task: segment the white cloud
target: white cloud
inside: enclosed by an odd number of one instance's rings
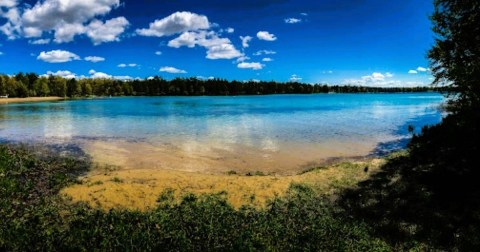
[[[9,8],[15,7],[17,4],[17,0],[0,0],[0,7],[4,7]]]
[[[35,40],[30,40],[29,43],[35,45],[42,45],[49,44],[51,40],[49,39],[39,39]]]
[[[159,20],[156,20],[150,24],[148,29],[136,29],[137,34],[144,36],[149,36],[160,37],[167,36],[190,31],[196,31],[210,28],[210,24],[207,17],[203,15],[199,15],[194,13],[188,12],[175,12],[169,16]]]
[[[16,1],[6,0],[1,0],[1,4],[11,6],[7,14],[0,10],[0,16],[8,16],[9,21],[0,27],[0,31],[4,33],[10,39],[14,39],[19,37],[36,38],[42,37],[46,33],[48,34],[53,33],[55,43],[65,43],[73,41],[75,36],[80,35],[85,35],[90,38],[95,45],[106,42],[118,41],[120,36],[125,30],[129,23],[124,17],[117,17],[104,22],[96,19],[96,17],[104,17],[120,5],[120,0],[51,0],[37,1],[34,6],[27,5],[21,10],[13,4]]]
[[[266,62],[270,62],[274,60],[271,58],[265,57],[267,58],[263,58],[262,61]]]
[[[90,76],[91,74],[90,78],[99,79],[111,79],[112,77],[113,76],[102,72],[98,72],[92,69],[92,70],[89,71]]]
[[[55,76],[59,76],[64,78],[67,79],[72,79],[77,78],[77,76],[76,74],[71,72],[72,71],[64,70],[60,70],[56,72],[48,71],[46,75],[42,75],[47,77],[51,75]]]
[[[249,43],[253,38],[250,36],[240,36],[240,40],[241,38],[243,48],[247,48],[249,47]]]
[[[255,56],[268,55],[272,55],[276,54],[276,52],[271,50],[260,50],[253,54]]]
[[[302,81],[302,78],[295,74],[294,74],[290,77],[289,81],[292,82],[298,82]]]
[[[259,31],[257,34],[257,38],[261,40],[269,41],[273,41],[277,40],[276,36],[275,35],[270,33],[267,31]]]
[[[299,13],[303,16],[308,16],[308,13],[302,12],[304,13]]]
[[[248,69],[259,70],[263,69],[264,65],[260,63],[256,62],[242,62],[238,64],[237,67],[243,69]]]
[[[244,55],[242,56],[237,58],[236,62],[239,63],[239,62],[243,62],[251,59],[250,58],[250,57]]]
[[[416,70],[419,72],[425,72],[429,69],[422,67],[418,67]]]
[[[126,63],[120,63],[122,64],[118,64],[117,67],[122,68],[131,67],[135,67],[139,65],[135,63],[124,64]]]
[[[295,18],[294,18],[288,18],[284,20],[286,22],[284,23],[290,24],[294,24],[299,23],[303,20]]]
[[[188,73],[184,70],[178,69],[174,67],[166,66],[162,67],[161,67],[159,71],[161,72],[165,72],[175,74],[181,74]]]
[[[105,61],[105,58],[96,56],[88,56],[83,59],[86,61],[87,61],[95,63],[103,61]]]
[[[218,44],[220,45],[216,45],[209,47],[208,48],[207,53],[207,57],[205,58],[212,59],[232,59],[234,58],[241,57],[243,54],[238,51],[232,44]]]
[[[168,42],[168,47],[179,48],[184,46],[192,48],[198,45],[207,49],[207,54],[206,58],[211,59],[231,59],[243,56],[243,54],[235,48],[228,38],[222,38],[218,35],[224,30],[217,32],[207,30],[210,28],[219,26],[215,24],[211,24],[206,16],[188,12],[175,12],[169,16],[159,20],[156,20],[150,24],[148,29],[136,29],[137,34],[144,36],[150,36],[159,37],[168,36],[176,34],[180,34],[179,36],[173,39]],[[234,32],[234,28],[227,28],[226,32]]]
[[[398,80],[393,79],[394,75],[388,72],[383,74],[384,73],[375,72],[370,75],[364,76],[359,79],[348,79],[343,81],[343,85],[355,85],[359,86],[380,87],[406,87],[425,86],[426,84],[422,82],[408,81],[406,82]]]
[[[22,15],[22,36],[29,37],[41,37],[44,33],[54,32],[55,43],[64,43],[73,41],[75,36],[84,34],[90,38],[95,45],[107,42],[118,41],[120,36],[125,30],[129,23],[124,17],[119,17],[103,22],[94,17],[105,16],[120,5],[120,0],[104,0],[100,1],[92,0],[46,0],[44,1],[39,1],[32,7],[25,9]]]
[[[211,59],[231,59],[243,56],[243,54],[234,47],[231,42],[228,38],[220,38],[215,32],[211,31],[200,31],[196,32],[184,32],[178,37],[168,42],[168,46],[178,48],[185,46],[192,48],[198,45],[203,47],[207,49],[207,54],[206,58]]]
[[[119,36],[124,32],[129,25],[129,23],[127,19],[123,17],[118,17],[106,21],[105,23],[99,20],[94,20],[86,27],[87,31],[86,32],[87,36],[91,39],[94,45],[98,45],[102,43],[109,42],[118,41],[120,40]]]
[[[42,51],[36,59],[41,60],[50,63],[61,63],[68,62],[74,60],[80,60],[79,56],[71,52],[62,50],[54,50],[50,51],[47,52],[43,51]]]
[[[18,2],[14,1],[2,0],[0,3],[0,18],[4,18],[8,20],[4,25],[0,26],[0,32],[4,33],[10,41],[11,40],[16,39],[21,31],[21,18],[20,13],[17,7]],[[6,8],[6,11],[3,9]]]
[[[109,79],[124,80],[124,81],[128,80],[132,80],[133,78],[130,76],[115,76],[102,72],[98,72],[92,69],[92,70],[89,71],[90,77],[88,78],[97,79]],[[138,77],[137,78],[138,80]]]
[[[415,70],[410,70],[409,69],[408,74],[416,74],[419,72]]]
[[[161,54],[162,56],[162,52],[160,51],[156,51],[155,54],[156,55],[160,56]]]
[[[228,27],[225,31],[228,33],[234,33],[235,29],[230,27]]]

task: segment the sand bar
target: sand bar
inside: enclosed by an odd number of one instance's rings
[[[58,97],[30,97],[26,98],[0,98],[0,104],[18,103],[29,102],[36,102],[55,101],[63,100],[66,98]]]

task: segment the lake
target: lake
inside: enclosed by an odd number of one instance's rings
[[[412,125],[418,133],[423,126],[439,123],[443,117],[439,107],[445,100],[440,93],[410,93],[406,94],[329,94],[217,97],[128,97],[62,101],[58,102],[0,104],[0,141],[78,145],[97,161],[134,169],[150,168],[215,173],[233,170],[241,172],[253,169],[278,174],[291,174],[325,162],[332,158],[344,158],[386,153],[404,147],[411,135],[408,131],[408,125]]]

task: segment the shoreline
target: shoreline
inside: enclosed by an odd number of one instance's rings
[[[37,97],[17,98],[1,98],[0,100],[0,104],[20,103],[35,102],[55,101],[65,100],[67,99],[62,97],[58,97],[52,96],[54,97]]]

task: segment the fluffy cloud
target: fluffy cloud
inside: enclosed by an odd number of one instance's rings
[[[419,72],[425,72],[429,69],[422,67],[418,67],[416,70]]]
[[[95,63],[103,61],[105,61],[105,58],[96,56],[88,56],[83,59],[86,61],[87,61]]]
[[[240,36],[240,40],[241,38],[243,48],[247,48],[249,47],[249,43],[253,38],[250,36]]]
[[[303,20],[295,18],[294,18],[288,18],[284,20],[286,22],[284,23],[290,24],[294,24],[299,23]]]
[[[194,13],[188,12],[175,12],[169,16],[159,20],[155,20],[154,22],[150,23],[149,28],[145,29],[136,29],[137,34],[144,36],[149,36],[160,37],[172,35],[189,31],[194,31],[208,29],[210,28],[210,24],[207,17],[203,15],[199,15]]]
[[[165,67],[161,67],[159,71],[161,72],[165,72],[175,74],[181,74],[188,73],[184,70],[178,69],[174,67],[166,66]]]
[[[79,56],[71,52],[62,50],[53,50],[47,52],[43,51],[38,55],[37,59],[40,60],[50,63],[61,63],[68,62],[74,60],[80,60]]]
[[[155,54],[156,55],[160,56],[161,54],[162,56],[162,52],[160,51],[156,51]]]
[[[298,82],[302,81],[302,78],[295,74],[294,74],[290,77],[289,81],[292,82]]]
[[[51,75],[55,76],[59,76],[68,79],[72,79],[77,78],[77,76],[76,74],[71,72],[72,71],[64,70],[60,70],[56,72],[48,71],[46,75],[42,75],[47,77]]]
[[[130,76],[113,76],[109,74],[102,72],[98,72],[92,69],[92,70],[89,71],[90,77],[88,78],[97,79],[109,79],[124,80],[124,81],[134,79]],[[81,76],[84,78],[85,78],[85,76]]]
[[[106,42],[118,41],[120,36],[125,30],[129,23],[124,17],[113,18],[105,22],[96,19],[95,17],[104,16],[120,5],[120,0],[103,0],[99,1],[93,0],[46,0],[39,1],[32,7],[27,5],[27,7],[21,10],[24,12],[20,14],[18,8],[11,8],[10,11],[16,11],[18,18],[14,19],[10,18],[8,23],[1,27],[0,30],[11,39],[18,37],[37,38],[41,37],[46,33],[53,33],[55,43],[63,43],[73,41],[75,36],[80,35],[87,35],[95,45]],[[2,0],[6,2],[10,1]]]
[[[416,74],[419,72],[415,70],[410,70],[409,69],[408,74]]]
[[[126,29],[130,25],[127,19],[123,17],[118,17],[109,20],[104,23],[99,20],[94,20],[88,25],[86,34],[92,41],[96,45],[107,42],[120,41],[119,37]]]
[[[230,27],[228,27],[225,31],[228,33],[234,33],[235,29]]]
[[[425,83],[421,82],[410,81],[406,82],[393,79],[394,75],[388,72],[383,74],[378,72],[375,72],[370,75],[364,76],[359,79],[348,79],[343,81],[344,86],[345,85],[367,86],[372,87],[406,87],[425,86]]]
[[[206,58],[211,59],[231,59],[243,56],[243,54],[235,48],[228,38],[221,38],[219,34],[223,31],[221,30],[219,33],[207,30],[213,27],[206,16],[188,12],[176,12],[162,19],[151,22],[148,29],[137,29],[136,31],[138,35],[147,36],[160,37],[181,34],[168,42],[168,47],[179,48],[184,46],[192,48],[198,45],[207,49],[207,54]],[[226,28],[228,33],[234,32],[234,28]]]
[[[271,50],[260,50],[253,54],[255,56],[268,55],[272,55],[276,54],[276,52]]]
[[[17,0],[0,0],[0,7],[4,7],[9,8],[15,7],[17,4]]]
[[[261,40],[269,41],[273,41],[277,40],[276,36],[275,35],[270,33],[266,31],[259,31],[257,34],[257,38]]]
[[[263,58],[262,61],[266,62],[270,62],[274,60],[271,58],[266,57],[268,58]]]
[[[17,1],[7,0],[0,0],[0,17],[8,20],[4,25],[0,26],[0,31],[6,35],[8,39],[16,39],[21,31],[21,18],[20,13],[17,7]]]
[[[243,54],[234,47],[231,42],[228,38],[220,38],[215,32],[211,31],[199,31],[197,32],[184,32],[178,37],[168,42],[168,46],[178,48],[185,46],[192,48],[198,45],[203,47],[207,49],[207,59],[231,59],[243,56]]]
[[[231,59],[235,58],[240,57],[243,55],[231,44],[226,43],[222,44],[216,45],[209,47],[208,46],[207,54],[207,58],[210,59]]]
[[[259,70],[263,69],[264,65],[260,63],[256,62],[242,62],[238,64],[237,67],[243,69],[248,69]]]

